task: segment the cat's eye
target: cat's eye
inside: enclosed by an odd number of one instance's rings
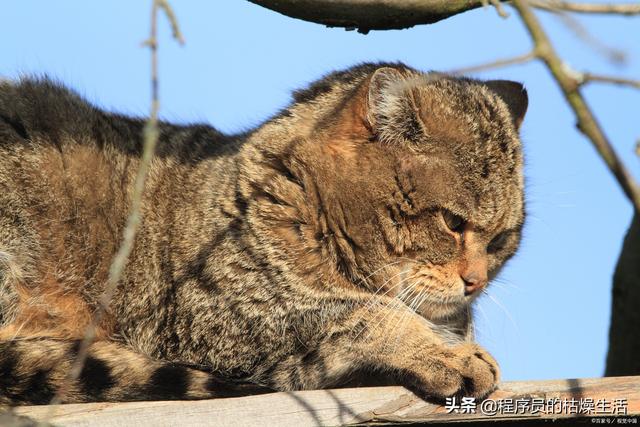
[[[442,215],[443,219],[446,225],[452,232],[457,233],[462,233],[464,229],[465,224],[465,220],[460,216],[453,213],[447,210],[443,210]]]
[[[494,253],[502,249],[505,245],[507,240],[508,234],[507,232],[502,232],[495,236],[488,245],[487,248],[487,252],[490,253]]]

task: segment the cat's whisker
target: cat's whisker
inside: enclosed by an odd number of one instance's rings
[[[368,321],[370,325],[364,328],[360,331],[354,336],[353,341],[355,341],[360,335],[364,330],[368,330],[367,335],[371,333],[376,328],[378,323],[376,323],[376,326],[371,326],[371,324],[379,319],[382,321],[388,309],[392,308],[391,306],[400,303],[394,298],[389,298],[386,302],[380,305],[380,310],[371,317]],[[382,298],[378,297],[379,298],[373,298],[367,302],[367,303],[363,308],[364,313],[360,315],[363,317],[371,311],[375,305],[382,302]]]
[[[424,291],[424,298],[423,298],[426,302],[429,296],[429,292],[437,288],[432,284],[427,281],[427,282],[424,281],[420,283],[420,284]],[[410,306],[410,308],[414,311],[416,311],[424,302],[425,301],[419,302],[421,303],[414,306],[414,302],[413,300]]]
[[[506,293],[511,294],[514,290],[516,291],[520,291],[520,289],[515,287],[509,287],[509,285],[504,283],[496,282],[492,282],[491,287],[492,285],[492,288],[500,290]]]
[[[483,290],[483,294],[485,295],[492,301],[500,308],[502,309],[505,314],[509,319],[518,334],[520,332],[518,327],[516,323],[511,315],[507,309],[495,298],[484,289]]]
[[[394,304],[394,308],[398,308],[404,311],[405,308],[408,308],[402,298],[404,298],[407,294],[412,295],[416,292],[416,282],[411,285],[406,287],[395,297],[390,299],[384,307],[389,308]],[[386,310],[382,310],[371,319],[372,322],[378,320],[374,326],[368,328],[372,333],[385,321],[386,317],[391,315],[391,313],[395,313],[395,311]],[[405,280],[398,282],[402,285],[405,281]]]
[[[401,286],[406,279],[404,279],[399,281],[388,289],[383,293],[382,294],[378,294],[377,292],[372,294],[369,298],[370,302],[373,304],[376,298],[382,297],[385,296],[395,289],[399,286]],[[394,275],[389,278],[380,286],[379,290],[380,290],[388,283],[396,277],[397,277],[408,272],[409,271],[403,270],[398,273]]]
[[[421,283],[421,289],[408,305],[409,309],[413,312],[417,312],[417,310],[428,296],[428,294],[431,289],[428,284]]]
[[[487,316],[485,311],[480,305],[476,305],[476,306],[478,309],[484,320],[484,322],[486,325],[490,325],[490,322],[488,316]]]
[[[498,292],[494,292],[494,294],[500,294],[508,296],[514,295],[515,292],[519,291],[519,289],[516,289],[516,291],[513,289],[503,286],[496,286],[495,289]]]
[[[416,282],[411,286],[414,286],[420,283],[422,289],[418,293],[411,301],[408,306],[409,310],[404,312],[402,317],[400,321],[396,324],[395,329],[404,327],[402,325],[411,317],[409,316],[417,315],[417,309],[422,306],[429,296],[429,291],[434,288],[428,283],[424,283]],[[397,334],[395,342],[397,347],[399,345],[400,341],[401,334]]]
[[[501,285],[504,287],[509,287],[513,289],[518,291],[522,291],[522,288],[514,283],[506,279],[502,278],[497,278],[493,279],[492,284],[496,284]]]
[[[416,281],[406,288],[411,291],[397,296],[397,298],[410,308],[410,303],[408,303],[409,299],[413,297],[414,297],[421,292],[420,288],[418,287],[419,281]]]
[[[371,323],[376,322],[374,325],[369,327],[370,332],[376,331],[379,326],[384,322],[386,316],[391,316],[395,309],[402,309],[403,305],[402,301],[395,298],[390,298],[388,302],[384,305],[384,309],[380,310],[370,321]],[[405,289],[410,289],[409,287]]]
[[[418,289],[417,285],[420,281],[416,281],[411,284],[408,288],[413,290],[407,298],[407,299],[413,297],[412,302],[407,306],[410,310],[404,310],[395,324],[390,330],[392,332],[402,329],[403,325],[407,321],[409,317],[416,314],[414,310],[411,308],[411,304],[424,293],[427,289]],[[396,346],[392,347],[392,351],[399,343],[399,340],[402,335],[403,334],[397,333],[395,343],[396,341]],[[392,340],[388,340],[387,344],[391,343]]]
[[[391,330],[391,332],[402,331],[406,322],[409,320],[411,315],[416,315],[413,311],[406,310],[401,314],[400,318],[396,324]],[[393,342],[395,344],[389,349],[394,352],[400,344],[401,339],[403,335],[402,333],[395,333],[395,340],[389,339],[385,345],[385,347]]]
[[[404,296],[404,302],[408,309],[409,310],[404,311],[401,317],[392,329],[392,330],[396,330],[407,321],[410,316],[417,315],[417,309],[427,300],[429,292],[434,288],[431,284],[422,282],[418,280],[412,284],[409,288],[416,288],[408,295]],[[398,334],[396,339],[397,343],[401,334]],[[417,284],[421,284],[420,288],[418,288]]]
[[[380,271],[385,269],[394,265],[396,265],[403,261],[397,260],[392,262],[388,263],[381,267],[375,270],[362,279],[361,280],[362,285],[366,286],[367,284],[367,280],[376,274]],[[374,293],[374,295],[379,291],[382,287],[378,287]]]

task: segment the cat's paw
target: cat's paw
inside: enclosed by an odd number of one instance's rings
[[[488,352],[476,344],[470,343],[464,343],[451,348],[436,355],[431,354],[424,370],[417,375],[417,391],[420,396],[441,399],[452,396],[467,396],[481,399],[486,397],[495,390],[499,379],[499,370],[497,362]]]
[[[462,395],[480,398],[484,398],[496,389],[499,378],[499,368],[495,359],[485,350],[477,344],[470,343],[466,343],[454,347],[454,351],[460,364],[460,372],[463,382]]]

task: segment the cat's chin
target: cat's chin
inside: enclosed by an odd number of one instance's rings
[[[453,301],[449,300],[445,301],[436,299],[427,300],[416,309],[417,313],[430,320],[437,321],[457,316],[467,311],[470,303],[465,297]]]

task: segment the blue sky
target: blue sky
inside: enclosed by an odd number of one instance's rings
[[[612,272],[633,210],[589,142],[576,131],[572,114],[544,66],[536,62],[475,75],[482,78],[503,78],[524,82],[529,91],[530,107],[521,132],[526,154],[528,217],[521,251],[510,263],[478,308],[478,338],[499,360],[506,380],[602,376],[606,354]],[[528,52],[531,42],[514,12],[508,19],[499,18],[493,9],[476,10],[433,25],[398,31],[375,32],[365,35],[294,20],[244,1],[172,2],[187,43],[182,48],[172,41],[166,20],[160,20],[160,90],[162,119],[183,122],[206,121],[228,133],[254,127],[290,101],[289,92],[329,71],[364,61],[398,60],[423,70],[447,70]],[[149,52],[140,45],[148,36],[150,1],[112,0],[108,2],[23,0],[4,4],[0,43],[0,77],[14,77],[24,73],[49,74],[77,90],[95,104],[110,110],[139,115],[149,112]],[[579,18],[600,41],[628,52],[626,65],[612,64],[573,34],[557,17],[540,13],[561,55],[576,69],[640,78],[640,27],[638,18],[589,16]],[[634,143],[640,136],[640,91],[606,85],[586,86],[585,93],[616,149],[636,177],[640,177],[640,160],[633,153]]]

